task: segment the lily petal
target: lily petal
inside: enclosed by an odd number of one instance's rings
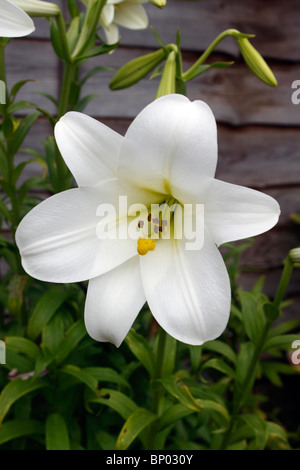
[[[97,341],[110,342],[119,347],[125,337],[146,300],[141,281],[140,269],[138,255],[109,272],[99,277],[92,279],[89,283],[85,308],[85,322],[87,330],[90,336]]]
[[[147,28],[149,22],[147,14],[143,6],[137,3],[124,2],[119,4],[115,8],[115,13],[114,22],[119,25],[129,29],[136,30],[143,29]]]
[[[135,119],[127,131],[121,148],[118,172],[123,177],[127,178],[134,184],[166,194],[171,194],[182,203],[192,203],[196,195],[199,199],[199,193],[204,196],[207,191],[215,172],[217,160],[217,142],[216,123],[213,114],[208,105],[201,101],[190,102],[185,96],[173,94],[161,97],[146,107]]]
[[[185,250],[185,240],[161,240],[157,243],[156,250],[140,258],[143,285],[147,300],[152,313],[162,328],[175,338],[185,343],[196,345],[200,345],[219,336],[224,330],[229,319],[231,296],[229,278],[224,262],[217,248],[206,234],[203,249],[195,251]]]
[[[119,40],[119,30],[118,26],[114,23],[112,23],[108,26],[103,26],[103,28],[106,38],[106,43],[109,45],[117,43]]]
[[[205,222],[215,243],[219,245],[226,242],[238,240],[260,234],[272,228],[278,221],[280,213],[280,207],[276,200],[270,196],[252,189],[228,183],[215,179],[212,184],[211,188],[205,203]]]
[[[30,17],[20,8],[13,4],[7,0],[0,0],[0,37],[20,37],[28,35],[32,33],[35,29],[34,23]]]
[[[108,127],[96,120],[84,114],[76,112],[69,112],[59,120],[55,127],[55,138],[60,151],[65,161],[77,182],[78,186],[91,186],[110,178],[115,177],[119,153],[123,137]]]
[[[109,201],[114,207],[118,208],[118,194],[124,194],[117,180],[110,180],[96,187],[90,188],[75,188],[55,195],[45,200],[28,213],[21,222],[16,233],[16,241],[21,254],[23,267],[28,274],[43,281],[68,283],[86,280],[100,275],[118,266],[136,254],[136,241],[128,239],[122,239],[104,238],[102,233],[114,230],[115,224],[109,228],[98,225],[101,220],[97,214],[97,209],[100,204],[105,204]],[[118,222],[120,227],[127,226],[126,218]],[[113,214],[111,219],[113,224],[114,219]]]

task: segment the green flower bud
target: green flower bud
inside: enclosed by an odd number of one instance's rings
[[[168,56],[164,69],[163,73],[158,89],[157,93],[156,98],[169,94],[175,93],[176,89],[176,53],[173,49]]]
[[[239,38],[237,41],[242,55],[246,63],[252,72],[262,81],[270,86],[277,86],[277,81],[273,73],[263,58],[257,50],[252,45],[247,38]]]
[[[290,258],[294,265],[295,264],[300,264],[300,248],[295,248],[291,250],[290,250],[289,254]]]
[[[29,15],[33,17],[42,17],[55,16],[60,13],[60,8],[56,4],[38,0],[13,0],[13,3],[25,11]]]
[[[166,0],[150,0],[151,3],[156,6],[160,8],[164,8],[166,4]]]
[[[131,61],[126,64],[119,69],[111,81],[109,86],[113,90],[121,89],[129,87],[135,83],[139,81],[144,77],[156,67],[165,59],[167,53],[164,49],[160,49],[155,52],[142,56]]]

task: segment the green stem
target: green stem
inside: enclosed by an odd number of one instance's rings
[[[282,274],[277,290],[273,303],[276,307],[279,307],[283,299],[291,277],[294,265],[289,255],[288,255],[284,262],[284,266]]]
[[[60,98],[58,114],[58,118],[62,117],[67,111],[69,101],[72,82],[76,66],[74,63],[70,62],[66,62],[64,68],[63,80]]]
[[[209,46],[192,67],[182,74],[182,79],[185,81],[189,80],[191,76],[192,76],[199,66],[200,65],[202,65],[222,40],[229,36],[235,36],[240,35],[240,31],[233,29],[228,29],[221,33]]]
[[[85,50],[90,43],[97,29],[98,24],[101,14],[102,10],[106,4],[108,0],[102,0],[98,1],[95,7],[90,0],[87,10],[82,30],[77,44],[73,52],[72,57],[75,60],[79,58],[85,51]],[[94,8],[94,11],[91,10]]]
[[[58,14],[55,18],[59,34],[60,41],[63,54],[64,57],[67,62],[71,62],[71,58],[67,37],[65,27],[65,21],[61,11],[60,10]]]
[[[162,385],[155,380],[162,378],[164,359],[165,349],[166,345],[167,333],[160,327],[159,327],[157,352],[156,359],[155,375],[153,378],[154,381],[152,385],[153,397],[153,405],[152,410],[154,414],[159,415],[161,403],[164,393]],[[157,430],[157,422],[154,422],[152,426],[150,427],[148,445],[148,450],[155,450],[155,445]]]

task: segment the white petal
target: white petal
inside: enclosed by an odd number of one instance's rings
[[[115,176],[120,148],[123,137],[111,129],[100,122],[84,114],[76,112],[69,112],[59,120],[55,127],[55,138],[60,151],[65,161],[79,186],[93,185]]]
[[[106,43],[109,45],[117,43],[119,40],[119,30],[118,26],[114,23],[112,23],[108,26],[103,26],[103,28],[106,38]]]
[[[224,181],[214,180],[204,206],[205,208],[205,222],[215,243],[219,245],[226,242],[233,241],[257,235],[262,233],[270,229],[277,223],[280,213],[280,208],[276,200],[266,194],[244,187],[223,182]]]
[[[100,21],[104,26],[108,26],[112,23],[114,19],[115,9],[113,5],[105,5],[101,13]]]
[[[142,5],[133,3],[123,2],[115,7],[115,17],[114,19],[115,23],[126,28],[134,30],[145,29],[148,25],[148,18],[145,10]]]
[[[31,18],[21,9],[15,5],[6,0],[0,0],[0,37],[20,37],[25,36],[31,33],[35,30],[34,24]]]
[[[185,250],[185,240],[160,240],[154,251],[140,257],[142,279],[147,301],[152,312],[157,321],[165,331],[175,338],[185,343],[199,345],[216,338],[223,332],[228,322],[231,298],[230,285],[227,271],[220,253],[209,237],[205,235],[205,242],[203,248],[197,251],[191,251]]]
[[[97,187],[73,189],[54,195],[37,206],[21,221],[16,233],[16,240],[21,254],[23,267],[27,273],[36,278],[44,281],[65,283],[86,280],[102,274],[119,265],[136,254],[136,244],[135,240],[103,239],[102,234],[99,230],[99,224],[101,219],[97,213],[97,209],[100,204],[109,203],[118,208],[118,194],[123,194],[116,181],[109,181]],[[127,224],[127,220],[121,220],[120,225]]]
[[[197,194],[197,202],[202,202],[199,198],[206,193],[214,175],[217,161],[217,139],[215,119],[209,107],[203,102],[199,101],[191,102],[185,97],[181,95],[167,95],[156,100],[145,108],[135,119],[127,131],[121,149],[119,163],[119,173],[130,180],[134,184],[159,191],[165,194],[171,194],[182,203],[191,203],[193,198]]]
[[[107,273],[99,277],[92,279],[89,283],[85,308],[85,322],[87,330],[90,336],[98,341],[111,342],[119,347],[128,332],[140,310],[145,302],[145,297],[141,281],[141,277],[138,256],[133,258]]]

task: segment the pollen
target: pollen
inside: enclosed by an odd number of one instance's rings
[[[151,239],[143,238],[139,238],[137,244],[137,250],[140,255],[145,255],[149,252],[147,251],[153,251],[155,248],[155,242]]]

